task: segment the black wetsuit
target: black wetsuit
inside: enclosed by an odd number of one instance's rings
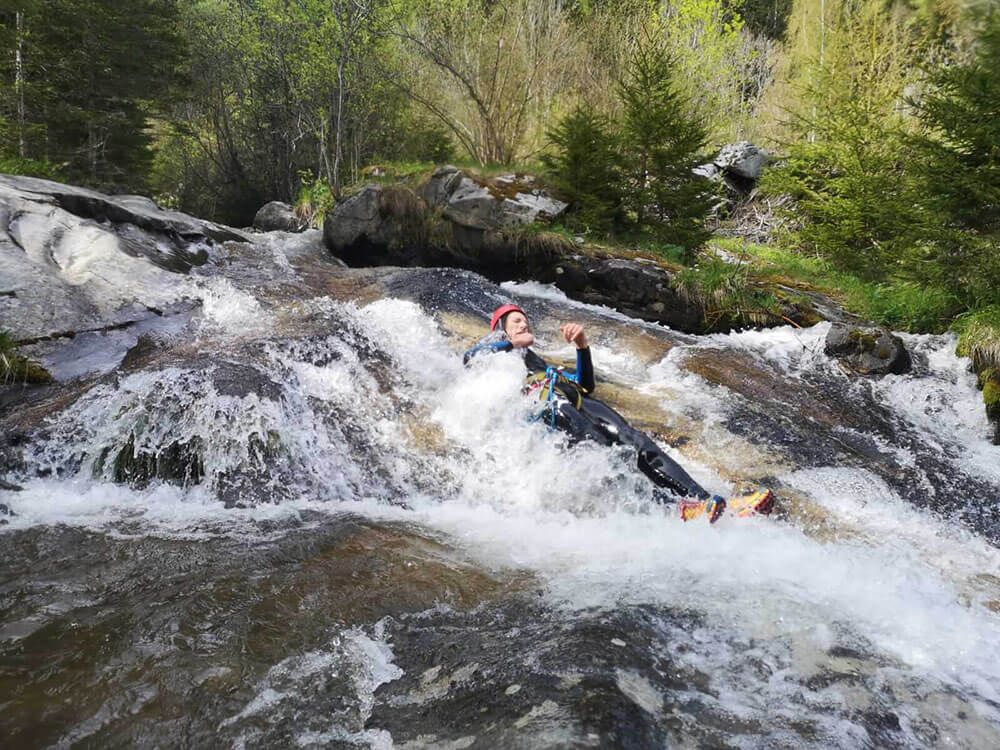
[[[590,395],[596,388],[590,350],[577,348],[577,368],[570,378],[557,377],[555,387],[559,397],[552,400],[547,408],[556,410],[545,414],[545,420],[569,435],[572,440],[592,440],[602,445],[624,444],[636,449],[638,468],[656,484],[676,495],[707,499],[710,495],[682,468],[658,447],[648,435],[630,425],[623,416],[606,404]],[[514,346],[502,335],[491,334],[465,353],[464,362],[481,353],[512,351]],[[549,366],[543,359],[529,348],[522,351],[529,374],[528,384],[538,384]]]

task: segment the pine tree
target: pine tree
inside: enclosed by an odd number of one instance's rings
[[[823,256],[841,268],[871,280],[903,277],[917,268],[907,268],[906,252],[926,235],[924,228],[935,221],[916,197],[903,136],[907,123],[899,103],[912,69],[913,40],[908,25],[886,11],[881,0],[846,2],[828,17],[823,49],[797,72],[802,99],[791,129],[798,140],[789,148],[784,164],[764,174],[764,190],[796,197],[790,245],[807,253]]]
[[[607,232],[620,223],[622,201],[616,137],[608,121],[584,106],[578,106],[547,133],[550,144],[555,148],[542,159],[551,183],[571,204],[566,222],[577,229]]]
[[[141,187],[150,163],[148,116],[169,93],[184,47],[177,28],[178,14],[176,0],[63,0],[57,3],[25,2],[15,20],[21,24],[20,40],[12,37],[10,20],[4,16],[4,47],[21,40],[24,82],[19,87],[17,105],[24,100],[26,142],[17,149],[29,158],[59,163],[66,178],[104,188]],[[13,102],[6,100],[3,108],[9,112]],[[2,71],[5,79],[14,80],[7,70]]]
[[[974,59],[964,65],[940,64],[928,70],[927,93],[914,103],[926,133],[914,139],[928,183],[934,189],[936,198],[958,226],[983,232],[1000,232],[1000,9],[985,19]]]
[[[939,284],[949,287],[966,304],[972,307],[1000,302],[1000,73],[1000,11],[993,11],[983,19],[974,57],[965,64],[939,63],[927,69],[926,92],[913,103],[924,130],[909,140],[914,152],[910,163],[919,180],[922,198],[941,219],[933,228],[932,242],[925,242],[918,261],[934,273]]]
[[[662,46],[647,38],[636,50],[619,85],[619,95],[623,106],[622,145],[626,176],[626,206],[630,211],[638,231],[650,231],[663,241],[693,250],[711,235],[705,227],[705,220],[712,207],[711,183],[694,175],[692,170],[699,164],[707,136],[704,124],[690,114],[686,104],[675,90],[673,62]]]

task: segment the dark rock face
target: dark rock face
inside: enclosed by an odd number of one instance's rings
[[[393,232],[390,224],[382,214],[382,188],[376,185],[369,185],[334,208],[325,218],[323,228],[323,238],[328,248],[340,258],[345,253],[350,254],[356,247],[365,245],[386,246],[391,242]]]
[[[628,315],[644,320],[663,323],[682,331],[697,331],[704,325],[702,311],[679,293],[673,285],[671,272],[652,261],[611,258],[588,263],[581,263],[574,269],[569,262],[557,266],[555,283],[562,288],[557,276],[566,275],[569,287],[575,282],[586,281],[579,297],[586,302],[613,307]]]
[[[835,357],[853,371],[862,375],[902,374],[909,371],[912,365],[911,356],[900,338],[883,329],[852,327],[841,324],[834,324],[827,335],[825,343],[825,352],[828,356]]]
[[[306,229],[307,223],[297,216],[291,206],[279,201],[271,201],[260,208],[254,217],[253,227],[261,231],[283,231],[297,233]]]
[[[533,280],[554,284],[571,298],[614,308],[643,320],[663,323],[684,331],[700,331],[705,323],[700,306],[682,296],[673,286],[671,271],[651,260],[615,258],[606,254],[583,254],[572,242],[555,235],[518,235],[484,227],[497,225],[499,218],[480,209],[487,204],[460,200],[462,221],[453,221],[428,209],[428,199],[447,206],[448,196],[465,195],[463,185],[473,182],[456,171],[441,169],[422,191],[424,200],[398,185],[390,192],[372,184],[340,205],[328,216],[324,226],[324,241],[334,254],[353,266],[399,265],[404,266],[451,267],[472,270],[498,282],[510,280]]]

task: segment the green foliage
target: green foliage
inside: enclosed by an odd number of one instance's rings
[[[621,177],[616,137],[608,121],[583,106],[578,106],[559,122],[548,134],[553,150],[542,158],[551,185],[571,203],[571,209],[565,220],[570,227],[584,231],[606,232],[621,223]]]
[[[805,255],[790,249],[716,238],[712,243],[752,266],[754,276],[765,281],[770,280],[789,285],[815,289],[839,301],[847,310],[873,322],[899,330],[940,332],[946,330],[954,317],[961,308],[955,297],[945,290],[905,281],[872,282],[836,268],[826,259],[816,256]]]
[[[1000,305],[993,305],[961,316],[955,321],[954,329],[960,334],[956,351],[959,355],[970,357],[977,369],[990,368],[995,371],[1000,371]]]
[[[1000,300],[1000,93],[1000,10],[985,17],[974,57],[962,65],[946,60],[927,69],[926,91],[913,102],[924,130],[908,139],[913,152],[909,165],[919,181],[928,212],[935,216],[934,233],[922,249],[918,260],[924,265],[934,269],[941,282],[946,283],[972,308]]]
[[[15,155],[6,155],[0,154],[0,173],[29,176],[55,180],[62,179],[61,171],[58,166],[48,161],[20,157]]]
[[[693,175],[692,170],[701,160],[701,152],[705,145],[706,133],[703,123],[690,113],[687,104],[676,92],[674,62],[660,43],[648,39],[638,46],[619,85],[619,95],[623,104],[622,131],[622,156],[625,169],[625,205],[638,229],[654,234],[661,240],[694,249],[710,236],[704,221],[712,208],[712,192],[709,182]]]
[[[915,101],[910,102],[917,119],[902,107],[903,93],[916,87],[911,58],[924,51],[913,23],[869,0],[845,3],[828,33],[825,61],[816,62],[805,90],[805,106],[795,125],[801,141],[791,146],[786,164],[764,176],[764,190],[792,195],[796,200],[786,244],[827,259],[837,268],[881,286],[865,305],[880,319],[900,321],[907,327],[940,330],[955,313],[989,304],[1000,296],[1000,155],[996,147],[1000,134],[995,104],[1000,98],[1000,23],[996,14],[986,21],[976,56],[962,65],[947,57],[928,68]]]
[[[692,108],[705,123],[713,138],[724,141],[744,138],[753,127],[758,103],[771,79],[770,41],[752,33],[746,28],[742,14],[748,4],[737,0],[674,0],[661,4],[660,34],[675,62],[677,87]]]
[[[782,39],[785,34],[793,4],[793,0],[744,0],[739,7],[741,15],[748,29],[756,33],[771,39]]]
[[[413,108],[398,84],[404,64],[397,39],[384,31],[406,4],[380,0],[284,0],[205,0],[184,5],[183,26],[192,50],[186,73],[192,84],[178,101],[159,134],[154,179],[158,192],[176,197],[176,206],[236,225],[247,225],[260,205],[269,200],[298,201],[302,170],[327,183],[333,195],[341,194],[344,186],[357,181],[364,165],[383,159],[444,158],[450,153],[451,141],[441,128]]]
[[[455,146],[449,131],[440,123],[429,119],[420,113],[410,112],[405,120],[400,124],[401,134],[397,148],[387,148],[385,155],[390,158],[443,164],[452,162],[456,155]]]
[[[334,207],[336,200],[327,181],[315,177],[307,171],[302,171],[300,175],[301,185],[294,206],[294,210],[297,216],[314,227],[321,227],[326,214]]]
[[[908,77],[910,49],[905,24],[894,19],[877,0],[860,0],[856,3],[845,1],[827,29],[821,57],[813,59],[801,74],[803,107],[792,125],[799,140],[791,146],[786,163],[764,175],[764,191],[791,194],[797,201],[793,218],[799,226],[789,240],[805,252],[820,255],[852,274],[874,280],[893,273],[903,251],[910,246],[928,219],[913,200],[914,185],[905,170],[904,125],[898,102]]]
[[[174,0],[64,0],[60,2],[19,2],[19,14],[0,12],[0,39],[5,50],[20,48],[22,55],[21,82],[17,83],[14,55],[3,54],[0,77],[17,85],[0,87],[0,113],[16,127],[9,127],[0,151],[6,158],[16,156],[28,166],[58,162],[63,178],[105,189],[140,189],[149,168],[150,139],[147,127],[150,114],[159,110],[178,81],[177,70],[185,48],[177,27],[178,7]]]

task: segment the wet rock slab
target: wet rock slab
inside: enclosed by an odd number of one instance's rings
[[[97,746],[174,745],[180,735],[193,746],[227,746],[255,736],[259,746],[287,746],[308,730],[328,730],[338,709],[345,726],[361,727],[364,713],[360,653],[348,659],[345,644],[353,626],[446,604],[461,609],[477,605],[523,583],[479,571],[447,547],[401,527],[379,526],[351,517],[306,515],[300,520],[260,522],[240,539],[231,539],[232,522],[205,523],[202,541],[150,537],[138,538],[65,528],[0,533],[0,554],[7,562],[0,573],[0,691],[3,697],[0,731],[12,748],[81,743]],[[288,670],[290,698],[260,715],[246,709],[281,668],[310,653],[323,671]]]
[[[173,277],[187,273],[205,263],[214,244],[228,240],[244,242],[248,238],[240,232],[176,212],[160,209],[152,201],[135,196],[116,197],[45,180],[0,175],[0,319],[16,341],[29,341],[58,336],[71,336],[81,331],[108,330],[150,318],[177,296],[168,292]]]

